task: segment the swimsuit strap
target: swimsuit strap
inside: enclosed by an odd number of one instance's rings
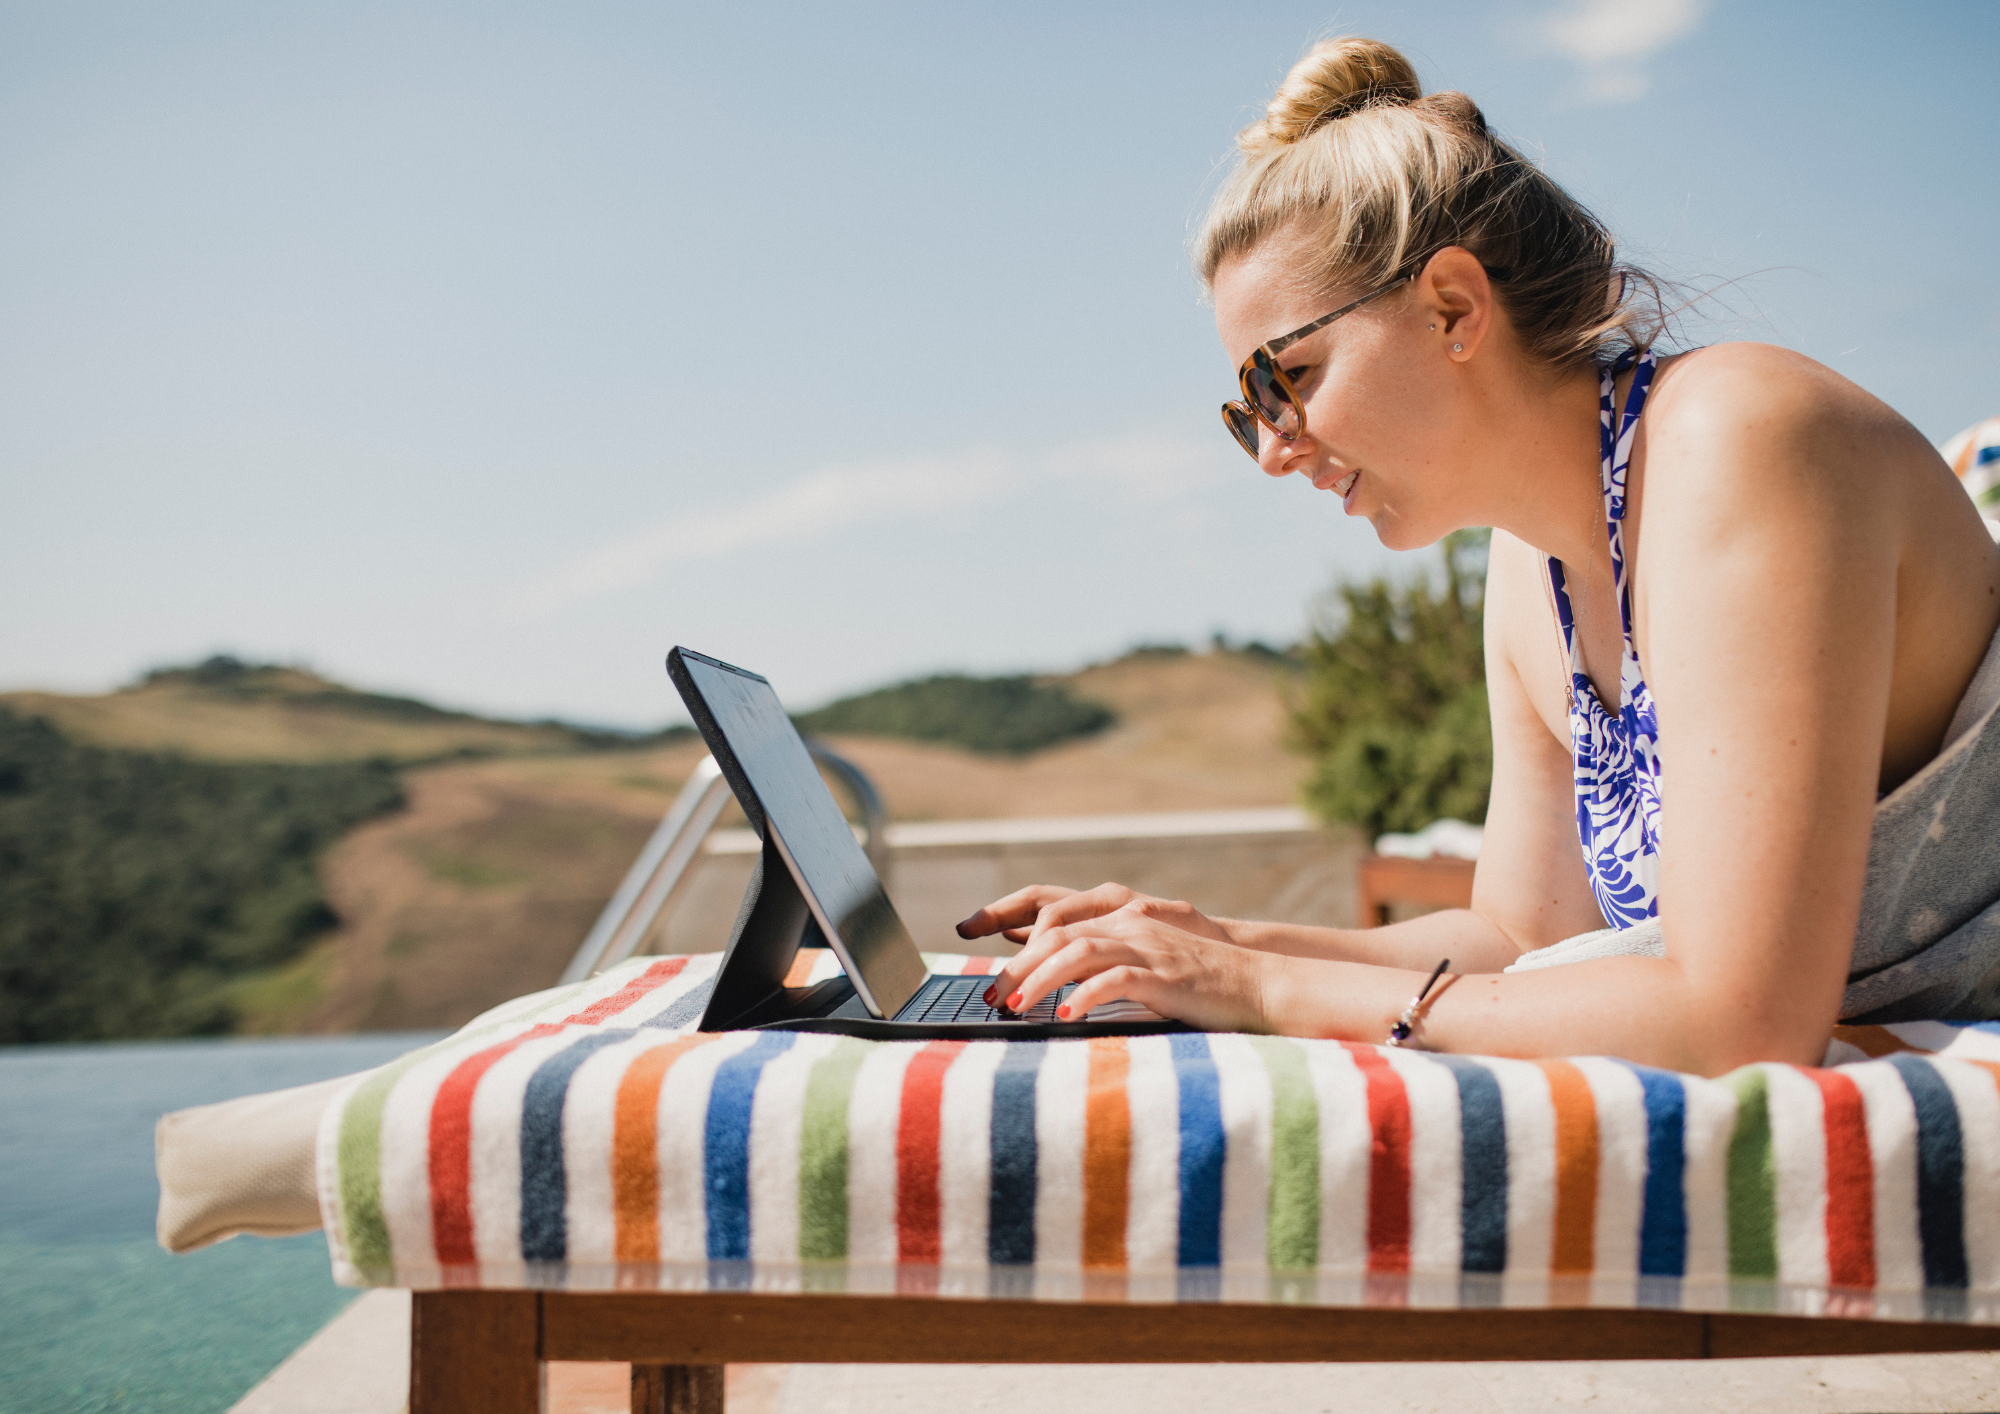
[[[1627,351],[1614,362],[1601,366],[1600,384],[1601,485],[1605,506],[1605,521],[1625,639],[1630,647],[1632,624],[1622,528],[1626,507],[1626,482],[1638,418],[1642,412],[1656,368],[1656,356],[1651,350]],[[1549,590],[1562,636],[1568,670],[1573,680],[1580,676],[1575,667],[1575,623],[1572,605],[1566,590],[1566,571],[1559,559],[1547,556]],[[1637,367],[1621,416],[1615,405],[1615,378],[1627,369]]]
[[[1626,510],[1627,477],[1639,418],[1644,407],[1657,366],[1656,354],[1649,350],[1627,352],[1601,370],[1600,387],[1601,480],[1605,506],[1605,521],[1624,636],[1629,648],[1632,631],[1632,617],[1622,525]],[[1615,377],[1629,368],[1635,370],[1622,413],[1615,409]]]

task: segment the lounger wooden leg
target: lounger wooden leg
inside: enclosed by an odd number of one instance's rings
[[[542,1401],[539,1298],[535,1292],[446,1291],[414,1293],[412,1308],[409,1414],[539,1414]]]
[[[631,1375],[631,1414],[724,1414],[724,1367],[719,1365],[652,1365],[633,1363]]]

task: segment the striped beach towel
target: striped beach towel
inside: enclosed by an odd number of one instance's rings
[[[519,999],[352,1085],[325,1113],[317,1152],[321,1200],[337,1281],[352,1285],[861,1292],[1098,1301],[1234,1301],[1430,1307],[1653,1307],[2000,1323],[2000,1026],[1929,1023],[1841,1028],[1821,1069],[1762,1063],[1710,1080],[1599,1058],[1525,1061],[1392,1051],[1369,1045],[1222,1034],[1069,1040],[876,1043],[822,1034],[694,1032],[718,957],[637,958],[587,982]],[[998,960],[931,956],[932,970],[984,973]],[[795,984],[838,971],[825,954],[802,954]]]
[[[2000,416],[1983,420],[1943,444],[1939,450],[1974,501],[1996,538],[2000,538]]]

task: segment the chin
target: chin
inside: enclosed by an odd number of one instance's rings
[[[1384,547],[1393,551],[1405,551],[1423,548],[1433,543],[1441,537],[1434,535],[1425,535],[1406,522],[1388,513],[1383,512],[1369,518],[1378,540]]]

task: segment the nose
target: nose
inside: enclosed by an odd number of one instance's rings
[[[1290,474],[1294,468],[1292,464],[1303,449],[1303,437],[1288,441],[1260,423],[1258,428],[1259,436],[1259,450],[1257,460],[1261,470],[1268,476],[1280,478]]]

